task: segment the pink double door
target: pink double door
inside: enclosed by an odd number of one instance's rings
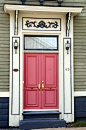
[[[58,109],[59,105],[59,97],[58,76],[58,54],[47,54],[43,53],[43,54],[38,53],[34,54],[24,53],[24,109]]]

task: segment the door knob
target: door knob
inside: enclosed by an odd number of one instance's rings
[[[42,84],[42,89],[44,89],[44,84]]]
[[[39,92],[40,94],[40,84],[38,84]]]
[[[40,84],[38,84],[38,87],[40,91]]]
[[[42,92],[43,94],[44,85],[43,83],[42,86]]]

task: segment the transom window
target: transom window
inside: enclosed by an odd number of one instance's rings
[[[26,35],[24,37],[24,42],[25,40],[24,45],[24,49],[27,50],[58,50],[58,37],[56,37],[54,36],[55,37],[50,36],[52,37],[48,36],[47,37],[45,36],[31,36],[33,37]]]

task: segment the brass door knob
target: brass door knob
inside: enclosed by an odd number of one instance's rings
[[[44,89],[44,84],[42,84],[42,89]]]
[[[38,84],[38,87],[40,91],[40,84]]]

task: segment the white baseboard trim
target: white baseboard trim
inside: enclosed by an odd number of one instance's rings
[[[0,97],[9,97],[9,92],[0,92]]]
[[[74,97],[85,96],[86,96],[86,91],[78,91],[74,92]]]
[[[86,91],[78,91],[74,92],[74,97],[85,96],[86,96]],[[0,97],[9,97],[9,92],[0,92]]]

